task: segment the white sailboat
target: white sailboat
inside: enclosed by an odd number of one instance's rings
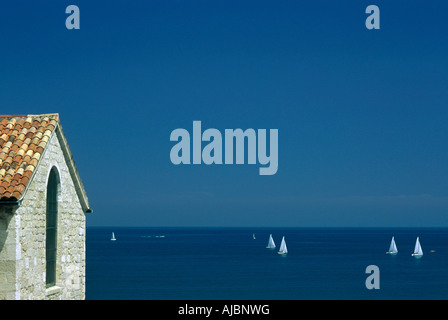
[[[274,249],[276,247],[275,243],[272,237],[272,234],[270,234],[270,235],[267,247],[265,248]]]
[[[112,236],[110,240],[113,241],[117,240],[116,239],[114,233],[115,232],[112,232]]]
[[[279,254],[286,255],[288,251],[287,248],[285,240],[285,238],[283,235],[280,247],[278,252],[277,253]]]
[[[256,238],[254,232],[253,234],[253,238],[255,241]]]
[[[387,254],[396,255],[398,252],[396,244],[394,240],[394,237],[392,237],[392,238],[389,250],[389,251],[385,253]]]
[[[417,237],[414,250],[414,253],[410,254],[414,257],[417,258],[421,258],[423,256],[423,252],[419,241],[419,237]]]

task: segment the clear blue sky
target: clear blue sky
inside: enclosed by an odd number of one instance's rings
[[[0,114],[58,113],[95,213],[88,215],[88,225],[211,226],[448,226],[448,30],[446,1],[247,1],[222,0],[142,1],[21,1],[0,4]],[[193,120],[201,120],[203,128],[279,129],[279,163],[277,175],[258,176],[259,165],[204,165],[174,166],[170,161],[170,132],[178,127],[191,130]],[[81,30],[67,30],[65,8],[71,4],[79,5],[81,15]],[[367,30],[365,8],[371,4],[379,5],[381,17],[381,30]]]

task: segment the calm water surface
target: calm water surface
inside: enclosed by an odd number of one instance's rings
[[[96,300],[123,299],[143,300],[212,299],[259,299],[280,300],[303,299],[448,299],[448,229],[321,229],[281,228],[121,228],[89,227],[87,231],[87,248],[86,299]],[[377,265],[380,270],[380,290],[366,290],[365,281],[368,276],[365,272],[367,265]],[[278,248],[283,235],[289,251],[286,257],[279,256],[276,250],[265,249],[271,232]],[[419,261],[411,256],[418,235],[425,255]],[[392,236],[394,236],[399,252],[397,256],[386,255]],[[112,230],[116,234],[117,241],[110,241]]]

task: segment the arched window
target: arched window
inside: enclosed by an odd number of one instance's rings
[[[46,287],[54,286],[56,283],[56,272],[57,238],[57,229],[58,207],[58,194],[59,176],[56,168],[52,167],[48,180],[47,188],[46,211]]]

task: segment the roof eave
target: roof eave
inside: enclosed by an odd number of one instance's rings
[[[4,199],[0,199],[0,206],[3,207],[17,207],[21,205],[22,199],[8,198]]]
[[[77,169],[71,152],[59,121],[56,126],[55,131],[59,140],[70,174],[74,182],[75,188],[82,207],[84,213],[91,213],[94,211],[90,207],[87,195],[85,190],[81,179]]]

